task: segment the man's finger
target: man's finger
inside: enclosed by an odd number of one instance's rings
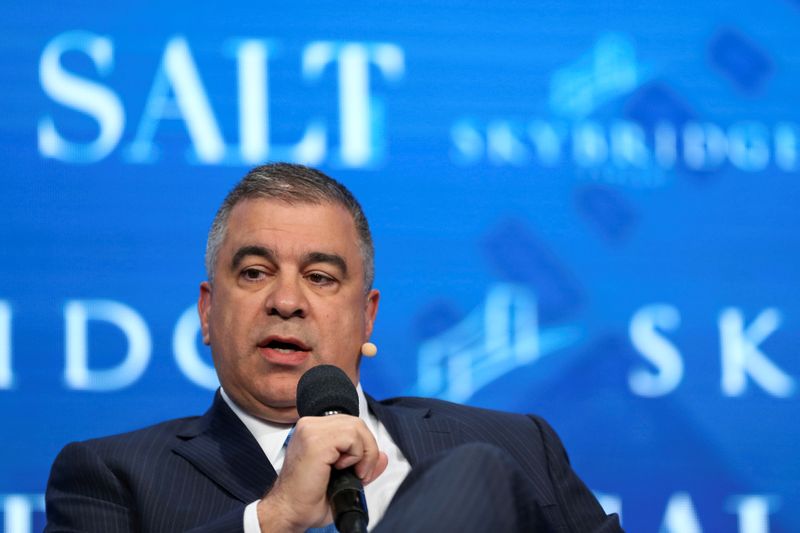
[[[374,467],[370,473],[364,478],[362,480],[365,485],[370,483],[379,477],[386,469],[388,465],[388,457],[386,453],[380,451],[378,454],[378,458]]]

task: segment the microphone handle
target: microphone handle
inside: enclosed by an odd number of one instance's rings
[[[363,490],[363,485],[361,481],[356,475],[353,466],[342,470],[332,469],[327,491],[327,495],[336,528],[341,533],[367,533],[368,515]],[[337,411],[326,411],[323,416],[343,413]]]
[[[327,493],[332,513],[337,529],[340,533],[365,533],[367,529],[368,518],[365,504],[363,500],[363,485],[356,475],[353,468],[349,468],[341,470],[332,469],[331,476]]]

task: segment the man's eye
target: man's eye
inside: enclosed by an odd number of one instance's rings
[[[317,272],[313,272],[306,276],[308,280],[317,285],[328,285],[334,283],[335,279],[327,275]]]
[[[241,275],[245,280],[250,281],[254,281],[262,279],[264,277],[265,273],[261,270],[253,268],[249,268],[244,270],[243,270]]]

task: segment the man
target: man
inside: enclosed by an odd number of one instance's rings
[[[362,347],[369,339],[378,310],[379,292],[373,288],[373,247],[367,221],[357,201],[345,187],[318,171],[297,165],[275,164],[255,168],[227,195],[212,224],[205,253],[208,281],[201,283],[198,305],[204,343],[209,344],[221,387],[205,416],[175,420],[123,435],[68,445],[55,460],[47,490],[47,531],[298,531],[327,526],[332,520],[325,492],[331,470],[352,467],[364,483],[371,527],[381,531],[484,531],[488,529],[536,531],[620,531],[617,516],[607,516],[570,467],[558,437],[542,419],[464,407],[433,400],[406,398],[375,402],[358,388],[361,416],[298,417],[295,401],[298,380],[308,369],[321,364],[335,364],[357,385]]]

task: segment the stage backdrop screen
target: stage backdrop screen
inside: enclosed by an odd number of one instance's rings
[[[51,463],[65,443],[139,428],[162,420],[205,412],[218,385],[208,349],[200,342],[196,306],[208,227],[226,191],[253,166],[272,160],[314,165],[347,185],[362,202],[374,232],[380,310],[373,338],[380,354],[362,364],[362,385],[373,396],[418,395],[546,417],[562,438],[574,466],[608,511],[619,512],[628,532],[800,532],[800,64],[800,1],[690,0],[355,2],[51,2],[15,0],[0,5],[0,221],[0,524],[9,533],[39,531],[44,525],[44,492]]]

